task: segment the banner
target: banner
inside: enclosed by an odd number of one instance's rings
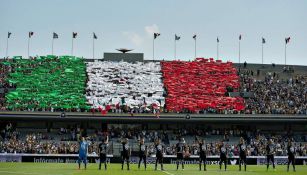
[[[22,156],[17,154],[18,155],[14,154],[0,154],[0,162],[22,162]]]
[[[78,154],[12,154],[0,153],[0,162],[22,162],[45,163],[77,163],[78,159]],[[247,156],[247,165],[266,165],[266,156]],[[175,155],[165,155],[162,161],[166,164],[176,164],[176,160],[177,160]],[[219,156],[207,156],[207,165],[219,165]],[[287,161],[287,156],[275,156],[275,165],[286,165],[288,160]],[[191,157],[184,159],[184,164],[199,164],[199,156],[191,156]],[[107,163],[121,163],[121,157],[115,157],[112,155],[107,155]],[[296,165],[307,165],[307,156],[300,156],[296,158]],[[99,159],[98,155],[88,155],[87,159],[88,163],[99,163]],[[239,165],[239,156],[234,156],[228,159],[228,165]],[[130,156],[130,164],[137,164],[139,160],[139,156]],[[147,157],[147,164],[154,164],[156,159],[155,156]]]

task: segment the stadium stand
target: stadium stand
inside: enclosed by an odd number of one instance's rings
[[[253,70],[245,69],[240,71],[241,87],[242,91],[247,92],[253,92],[254,96],[245,100],[246,104],[246,108],[245,113],[248,114],[307,114],[307,77],[306,73],[292,75],[290,76],[287,74],[279,73],[268,71],[261,77],[252,74]]]
[[[72,111],[83,111],[88,109],[84,95],[84,87],[86,83],[85,65],[82,59],[76,57],[66,56],[57,57],[52,55],[40,56],[28,59],[23,59],[20,57],[15,57],[11,63],[12,72],[9,75],[8,82],[16,86],[16,89],[6,94],[6,105],[9,110],[18,111],[58,111],[62,109]]]
[[[78,153],[78,143],[77,141],[80,136],[87,136],[91,143],[89,149],[89,153],[93,154],[97,154],[98,145],[106,135],[110,135],[110,148],[109,153],[115,155],[120,155],[121,146],[120,139],[126,137],[130,139],[130,144],[134,152],[137,152],[139,148],[138,140],[143,136],[149,148],[149,154],[154,154],[154,150],[153,141],[159,137],[162,141],[166,148],[166,155],[175,155],[175,146],[180,137],[184,137],[192,155],[197,155],[198,153],[196,138],[205,138],[209,151],[208,155],[219,155],[218,145],[222,139],[225,143],[230,157],[239,155],[238,148],[239,137],[244,137],[247,142],[248,155],[254,156],[265,155],[265,146],[267,142],[267,138],[272,138],[276,144],[277,150],[276,155],[281,156],[287,155],[287,146],[288,138],[293,138],[295,142],[295,146],[298,156],[307,156],[307,135],[301,132],[294,132],[290,130],[286,132],[282,131],[273,134],[271,130],[248,129],[230,128],[213,128],[209,127],[205,129],[191,128],[183,129],[165,130],[161,131],[141,129],[131,125],[130,128],[124,129],[116,126],[108,129],[108,132],[102,132],[98,130],[86,129],[77,126],[73,126],[66,128],[62,128],[48,132],[46,129],[39,129],[31,128],[27,129],[14,127],[10,122],[5,127],[1,128],[0,147],[0,153],[25,153],[48,154],[65,154]]]
[[[236,69],[231,62],[223,63],[219,60],[214,61],[213,58],[208,59],[198,58],[194,61],[190,62],[181,61],[161,62],[165,88],[167,95],[166,100],[167,110],[175,112],[196,112],[204,110],[213,110],[219,113],[223,113],[224,110],[232,110],[239,111],[244,110],[244,100],[240,97],[229,97],[224,94],[230,91],[237,91],[240,84]]]
[[[59,56],[48,55],[24,59],[20,56],[16,56],[10,59],[2,59],[0,63],[0,111],[47,111],[54,112],[59,111],[78,112],[101,111],[104,115],[108,112],[121,113],[157,113],[161,112],[176,113],[191,113],[202,114],[206,113],[221,114],[302,114],[307,115],[307,72],[304,66],[259,65],[247,64],[235,65],[231,62],[223,62],[219,60],[198,58],[191,62],[182,61],[140,62],[131,63],[125,62],[97,61],[88,61],[72,56]]]
[[[142,113],[148,111],[152,111],[152,108],[156,106],[163,106],[164,104],[163,89],[161,69],[159,62],[150,62],[146,63],[138,62],[134,63],[122,62],[98,61],[87,63],[87,72],[89,81],[87,82],[86,95],[88,101],[94,109],[108,108],[106,110],[112,109],[118,111],[129,111],[134,109],[139,111]],[[121,109],[126,106],[126,109]]]
[[[6,64],[10,64],[3,60],[0,60],[0,110],[4,110],[6,109],[5,107],[4,100],[5,102],[5,97],[4,95],[6,90],[8,86],[8,83],[6,81],[7,75],[9,71],[9,66],[5,66]]]

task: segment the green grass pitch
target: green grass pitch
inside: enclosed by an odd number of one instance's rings
[[[77,164],[70,164],[42,163],[0,163],[0,175],[93,175],[98,174],[105,175],[263,175],[261,174],[270,175],[289,175],[293,174],[300,175],[307,175],[307,166],[305,165],[296,166],[296,172],[293,172],[291,167],[289,172],[286,172],[286,166],[282,165],[276,167],[276,171],[273,171],[271,165],[269,171],[266,171],[266,166],[262,165],[263,166],[252,165],[248,166],[246,172],[243,171],[239,172],[237,167],[239,166],[229,165],[227,171],[220,171],[217,165],[207,165],[207,171],[198,171],[198,165],[185,165],[185,170],[181,170],[175,171],[176,165],[164,164],[165,171],[154,171],[154,165],[150,164],[145,172],[143,165],[139,171],[137,165],[132,163],[130,166],[130,171],[127,171],[125,166],[123,171],[120,164],[109,164],[107,170],[98,170],[98,164],[93,163],[89,164],[87,170],[84,170],[82,165],[81,171],[77,169]]]

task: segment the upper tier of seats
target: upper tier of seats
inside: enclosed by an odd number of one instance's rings
[[[80,112],[94,109],[102,111],[133,112],[139,113],[148,112],[157,112],[165,110],[169,112],[196,113],[217,113],[221,114],[230,113],[264,114],[307,114],[307,71],[304,66],[283,68],[275,65],[240,65],[237,70],[232,63],[218,60],[199,58],[192,62],[182,61],[142,62],[134,63],[98,61],[85,63],[84,59],[71,56],[63,56],[59,57],[50,55],[27,58],[16,57],[9,59],[0,60],[0,111],[8,110],[17,111],[58,111],[63,110]],[[240,96],[245,94],[244,99]]]
[[[217,110],[234,109],[239,111],[244,109],[244,100],[240,97],[228,97],[224,94],[227,92],[227,88],[236,91],[239,87],[239,77],[236,70],[233,66],[231,62],[223,63],[219,60],[215,61],[212,59],[208,60],[208,59],[199,58],[191,62],[180,61],[164,62],[161,63],[165,86],[167,94],[166,102],[168,110],[178,112],[186,110],[193,112],[209,108]]]
[[[307,69],[303,72],[297,73],[289,73],[285,70],[280,72],[270,72],[270,71],[263,73],[263,79],[258,75],[254,76],[251,74],[255,74],[249,69],[243,69],[239,72],[241,80],[241,88],[243,92],[252,92],[254,97],[246,99],[246,106],[245,113],[250,114],[307,114],[307,77],[306,73]],[[280,77],[284,75],[291,78]]]
[[[10,63],[3,60],[0,60],[0,111],[6,109],[5,101],[5,97],[4,95],[7,91],[4,90],[10,87],[8,82],[6,80],[10,71],[10,67],[6,65],[10,64]]]
[[[164,97],[162,96],[164,91],[163,87],[161,70],[160,63],[156,62],[155,64],[154,62],[144,63],[138,62],[134,64],[125,62],[118,62],[99,61],[87,63],[87,69],[88,79],[86,91],[86,97],[90,104],[96,109],[100,107],[102,108],[107,105],[127,106],[131,108],[145,106],[150,106],[153,104],[160,105],[164,106]]]
[[[3,63],[11,66],[12,69],[7,80],[10,84],[15,84],[16,88],[5,95],[7,108],[11,110],[41,110],[52,111],[55,109],[83,109],[88,108],[84,94],[84,88],[86,84],[85,64],[82,59],[76,57],[64,56],[58,57],[50,55],[46,57],[42,56],[32,59],[14,59],[10,62]]]

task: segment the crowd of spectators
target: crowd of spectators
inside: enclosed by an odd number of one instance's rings
[[[162,80],[161,67],[159,62],[139,62],[131,63],[122,61],[120,62],[97,61],[93,62],[88,62],[86,68],[88,80],[85,94],[89,104],[96,109],[108,105],[118,105],[138,108],[141,106],[151,106],[152,104],[163,105],[164,101],[163,93],[164,89]]]
[[[247,145],[247,155],[250,156],[261,156],[266,155],[266,151],[267,137],[263,135],[258,135],[258,136],[254,138],[250,138],[250,139]],[[287,139],[282,139],[280,136],[274,137],[273,136],[269,138],[272,138],[276,147],[276,156],[286,156],[287,154]],[[234,143],[229,143],[225,142],[227,150],[228,156],[230,157],[235,156],[239,156],[239,150],[238,143],[232,144]],[[220,143],[221,142],[209,142],[211,143],[207,143],[208,152],[206,153],[209,155],[219,155],[220,153],[218,147]],[[299,156],[306,156],[307,154],[307,144],[298,142],[299,143],[295,143],[294,148],[295,146],[296,154]],[[197,142],[195,142],[189,145],[188,144],[189,150],[192,150],[191,154],[194,155],[198,155],[198,151],[199,151]],[[172,150],[168,153],[172,156],[175,152],[175,145],[172,145],[169,150]]]
[[[222,140],[224,142],[228,151],[228,156],[237,156],[239,153],[237,143],[232,141],[229,142],[229,138],[237,137],[235,138],[243,137],[246,141],[248,155],[254,156],[265,155],[265,149],[268,137],[269,138],[274,140],[276,147],[276,155],[278,156],[287,155],[287,143],[289,138],[294,139],[297,155],[302,156],[307,156],[307,136],[293,137],[293,133],[289,132],[285,132],[284,134],[265,134],[259,130],[229,129],[222,128],[214,129],[210,128],[204,129],[186,129],[161,131],[140,129],[139,128],[123,129],[113,127],[103,132],[97,130],[93,133],[87,135],[87,131],[79,127],[62,128],[56,133],[57,137],[56,138],[47,133],[29,133],[25,135],[17,131],[11,124],[7,124],[3,130],[1,130],[0,147],[0,153],[25,153],[48,154],[74,154],[78,153],[79,146],[78,142],[80,137],[83,136],[90,142],[89,149],[89,154],[97,154],[99,144],[104,136],[109,135],[111,148],[108,152],[112,154],[114,150],[119,148],[113,148],[113,144],[120,144],[121,138],[129,138],[131,145],[134,149],[134,151],[138,151],[138,142],[141,137],[145,138],[148,148],[149,154],[154,154],[154,141],[159,137],[165,147],[165,155],[174,155],[176,152],[176,142],[181,137],[186,138],[187,141],[186,145],[192,155],[198,155],[198,140],[216,135],[222,139],[210,139],[206,142],[208,150],[207,155],[219,155],[219,151],[218,147]]]
[[[5,128],[1,130],[0,145],[0,153],[21,153],[44,154],[74,154],[78,153],[79,148],[78,139],[84,134],[86,134],[80,127],[72,128],[68,131],[66,128],[61,128],[57,134],[59,136],[55,138],[47,132],[43,132],[27,133],[28,134],[21,133],[10,123],[5,126]],[[94,152],[97,148],[97,143],[89,146],[89,153]],[[88,137],[89,140],[91,137]]]
[[[10,87],[9,83],[6,81],[8,73],[9,73],[10,69],[10,67],[3,64],[4,60],[0,60],[0,110],[6,110],[5,103],[5,93],[6,93],[8,88]]]
[[[307,114],[307,75],[296,75],[290,78],[281,78],[278,73],[272,72],[267,72],[263,79],[258,79],[251,75],[251,71],[241,72],[241,87],[244,92],[253,92],[254,96],[249,98],[246,98],[245,101],[246,106],[245,111],[246,114]]]
[[[266,74],[264,76],[260,76],[260,70],[255,71],[244,68],[240,68],[238,73],[240,77],[240,92],[244,93],[246,92],[254,94],[250,97],[245,97],[245,109],[241,111],[238,111],[234,109],[221,110],[213,108],[208,108],[195,112],[197,113],[204,114],[208,113],[215,114],[237,114],[239,113],[252,114],[307,114],[307,75],[302,74],[300,75],[294,75],[289,78],[289,76],[285,76],[279,75],[283,72],[290,73],[294,73],[293,68],[284,69],[279,72],[263,72]],[[143,105],[134,108],[130,108],[126,106],[118,106],[114,105],[109,108],[109,112],[116,113],[152,113],[154,110],[154,108],[143,108]],[[168,112],[165,106],[160,106],[160,112]],[[181,112],[182,113],[190,113],[189,109]]]
[[[247,92],[253,94],[252,97],[245,97],[244,100],[245,109],[240,111],[233,109],[219,109],[208,107],[208,108],[192,112],[193,113],[197,113],[204,114],[208,113],[219,114],[237,114],[239,113],[252,114],[307,114],[307,75],[301,74],[300,75],[294,74],[294,67],[285,67],[278,72],[275,72],[275,65],[272,63],[273,72],[265,71],[261,72],[262,76],[260,76],[260,70],[255,71],[247,68],[247,62],[243,67],[238,68],[238,74],[240,78],[240,92]],[[149,113],[147,114],[159,115],[159,113],[170,112],[166,110],[168,104],[158,102],[162,105],[150,104],[145,100],[141,100],[137,105],[129,106],[129,105],[121,103],[105,105],[103,109],[79,110],[81,109],[55,109],[47,107],[42,109],[42,111],[46,111],[57,112],[62,111],[79,112],[83,112],[85,111],[95,113],[101,112],[104,116],[107,112],[114,113],[130,113],[131,115]],[[7,79],[9,72],[14,71],[21,68],[23,63],[16,61],[18,59],[2,59],[0,62],[0,111],[8,110],[5,96],[8,92],[9,88],[14,88],[14,84],[7,81]],[[28,67],[33,68],[38,65],[26,63]],[[192,113],[188,110],[184,110],[179,113]],[[31,57],[30,60],[35,60],[40,57]],[[22,71],[26,72],[30,69],[22,69],[18,71]],[[163,93],[163,97],[167,96],[165,91]],[[29,109],[25,109],[25,111],[33,111]],[[135,99],[135,96],[130,98]],[[284,76],[285,74],[291,76]]]
[[[234,156],[238,156],[239,152],[238,143],[229,142],[230,137],[242,137],[246,140],[247,148],[247,154],[250,156],[257,156],[266,155],[266,146],[268,139],[272,139],[276,145],[276,156],[283,156],[287,155],[287,145],[288,139],[292,139],[296,140],[295,147],[298,156],[307,156],[307,146],[306,142],[307,140],[307,136],[294,137],[293,133],[289,131],[283,134],[265,134],[258,130],[253,130],[231,129],[220,128],[216,129],[207,128],[206,130],[192,129],[186,130],[186,129],[175,131],[173,131],[174,135],[173,140],[178,140],[182,137],[187,138],[193,138],[194,140],[190,143],[187,144],[188,149],[192,155],[198,155],[199,151],[198,142],[199,138],[204,138],[209,137],[216,135],[220,135],[224,139],[218,140],[211,140],[206,143],[208,150],[207,155],[219,155],[219,144],[223,141],[226,145],[228,152],[228,157]],[[174,155],[176,152],[176,144],[166,144],[166,155]]]

